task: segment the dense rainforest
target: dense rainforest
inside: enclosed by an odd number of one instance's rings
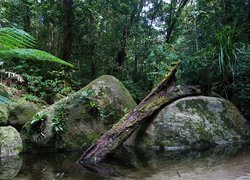
[[[249,76],[250,70],[250,49],[249,45],[250,39],[250,4],[249,0],[160,0],[135,0],[127,1],[123,0],[113,1],[95,0],[97,1],[85,0],[0,0],[0,28],[12,27],[24,30],[37,39],[37,47],[74,65],[74,69],[46,62],[23,60],[18,57],[6,60],[1,56],[2,66],[1,76],[5,79],[7,84],[11,82],[4,72],[12,72],[21,76],[25,81],[12,83],[13,86],[24,91],[27,98],[33,100],[41,99],[48,104],[52,104],[54,95],[59,94],[65,95],[79,89],[101,75],[106,74],[114,75],[123,82],[137,102],[141,101],[164,76],[170,63],[174,61],[181,61],[181,66],[177,76],[178,84],[192,84],[202,86],[202,94],[221,96],[233,102],[244,114],[249,119],[250,80]]]
[[[0,179],[99,179],[116,177],[122,179],[169,179],[189,178],[194,179],[234,179],[249,178],[250,154],[250,17],[250,0],[0,0]]]

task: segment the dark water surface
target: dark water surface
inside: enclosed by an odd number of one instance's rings
[[[127,149],[123,148],[111,159],[101,165],[106,170],[112,170],[112,173],[108,174],[99,174],[91,172],[76,164],[76,162],[82,153],[76,152],[72,153],[44,154],[27,154],[19,157],[3,158],[1,159],[0,172],[0,179],[33,180],[37,180],[41,179],[45,180],[60,179],[85,179],[87,180],[96,179],[153,179],[157,180],[164,179],[197,179],[201,180],[205,179],[228,180],[232,179],[243,180],[250,180],[250,145],[239,145],[235,146],[218,147],[198,152],[199,151],[185,151],[171,152],[149,151],[143,151]]]

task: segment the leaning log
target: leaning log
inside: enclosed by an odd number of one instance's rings
[[[175,74],[179,63],[171,64],[170,72],[166,76],[162,82],[148,95],[137,107],[127,114],[116,124],[108,131],[98,139],[96,143],[95,143],[86,150],[79,160],[78,163],[86,167],[90,167],[104,159],[106,156],[114,152],[118,147],[122,145],[125,141],[139,126],[145,122],[147,118],[164,105],[165,105],[174,101],[181,98],[192,95],[198,94],[201,92],[196,87],[188,86],[176,86]]]

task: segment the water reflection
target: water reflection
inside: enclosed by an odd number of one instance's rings
[[[82,167],[76,164],[77,159],[81,156],[79,152],[74,152],[76,153],[71,153],[49,154],[39,154],[23,155],[23,164],[21,169],[19,173],[15,178],[16,179],[38,180],[42,179],[46,180],[59,179],[83,179],[83,177],[87,179],[104,179],[100,176],[92,173],[86,170]]]
[[[0,179],[11,179],[15,177],[19,172],[21,168],[22,164],[22,157],[18,156],[13,156],[9,157],[0,157]]]
[[[168,152],[159,152],[151,151],[143,152],[139,150],[140,153],[136,153],[138,161],[134,161],[136,158],[132,158],[133,165],[137,168],[130,173],[130,174],[116,179],[173,179],[214,179],[226,179],[224,180],[233,179],[250,179],[250,150],[249,146],[244,146],[238,145],[236,146],[218,146],[214,148],[208,150],[200,151],[196,151],[188,150],[190,151]],[[133,156],[135,156],[132,152]]]
[[[237,145],[238,146],[217,147],[212,149],[201,151],[196,151],[192,150],[186,151],[169,152],[151,151],[144,151],[136,149],[122,148],[112,157],[102,164],[103,167],[111,169],[116,173],[103,175],[93,173],[80,166],[75,163],[82,153],[52,154],[43,154],[23,155],[23,162],[20,172],[16,167],[18,163],[11,163],[10,160],[8,167],[17,173],[19,171],[19,174],[13,179],[29,179],[27,180],[51,179],[112,179],[182,179],[250,179],[250,150],[249,146],[245,146]],[[13,177],[16,173],[12,173],[13,175],[7,177]],[[2,179],[5,175],[0,177]],[[7,170],[5,174],[8,174]]]

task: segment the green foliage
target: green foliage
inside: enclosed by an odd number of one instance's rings
[[[177,74],[179,79],[180,83],[203,84],[217,84],[220,80],[220,75],[219,70],[218,61],[214,60],[215,48],[211,47],[209,47],[200,50],[194,53],[190,56],[188,56],[184,55],[181,65],[180,69]]]
[[[141,80],[136,82],[131,78],[127,79],[122,81],[122,82],[124,85],[128,90],[135,101],[139,101],[145,97],[146,95],[147,94],[142,93],[148,90],[149,92],[149,86],[151,89],[152,85],[151,82],[149,82],[146,76],[147,75],[141,75],[140,79]],[[140,85],[142,84],[146,85],[144,86]]]
[[[235,96],[234,94],[235,101],[238,106],[242,111],[246,117],[246,118],[250,119],[250,108],[249,110],[250,104],[250,57],[250,47],[248,46],[240,49],[236,52],[237,58],[237,62],[238,62],[235,67],[235,79],[233,84],[231,85],[235,91]]]
[[[88,89],[82,93],[82,97],[87,104],[88,106],[88,111],[89,113],[97,118],[98,118],[99,111],[99,107],[98,102],[94,96],[95,94],[93,89],[91,88]]]
[[[44,77],[40,76],[32,76],[25,73],[25,74],[22,75],[27,83],[27,85],[26,90],[36,96],[44,100],[45,101],[50,104],[54,103],[54,99],[53,101],[54,96],[58,93],[63,95],[67,95],[72,92],[72,88],[70,87],[65,87],[64,85],[65,81],[61,79],[58,79],[59,77],[52,75],[51,76],[49,79],[45,79]],[[49,72],[52,74],[55,72]]]
[[[35,115],[30,123],[31,124],[33,128],[32,129],[39,134],[38,135],[37,141],[39,141],[43,139],[45,135],[44,136],[43,130],[45,126],[45,122],[47,118],[48,117],[44,114],[40,112]]]
[[[157,45],[149,50],[149,54],[144,61],[144,62],[146,69],[148,78],[156,85],[164,78],[168,71],[168,69],[171,63],[176,61],[179,60],[179,56],[177,52],[174,49],[174,48],[169,45]]]
[[[25,100],[31,102],[36,103],[40,103],[40,99],[36,96],[31,94],[24,94],[21,96],[23,96]]]
[[[63,130],[63,126],[62,123],[59,117],[54,117],[52,120],[52,129],[53,129],[55,133],[60,134],[58,133],[63,132],[64,128]]]
[[[236,56],[235,52],[236,48],[235,40],[233,39],[237,38],[237,31],[235,26],[231,26],[227,25],[229,26],[225,26],[221,29],[216,31],[215,34],[216,42],[218,42],[217,52],[218,54],[218,60],[220,71],[224,80],[229,76],[234,73],[233,70],[234,66],[236,63]]]
[[[50,54],[40,50],[34,49],[27,49],[21,48],[23,49],[17,49],[1,50],[0,52],[0,56],[4,59],[14,59],[12,58],[28,59],[32,60],[47,61],[57,63],[71,67],[75,67],[71,64],[66,62]]]
[[[34,48],[37,44],[36,40],[30,35],[24,31],[20,29],[14,28],[0,28],[0,50],[8,49],[21,48]]]
[[[34,49],[26,49],[29,48],[34,48],[37,44],[34,38],[30,35],[24,31],[19,29],[13,28],[1,28],[0,31],[0,57],[4,59],[10,59],[14,58],[27,59],[45,61],[53,62],[57,63],[71,67],[75,67],[73,65],[62,60],[52,55],[40,50]]]
[[[52,122],[52,126],[51,124],[52,130],[57,136],[58,138],[58,135],[64,131],[64,121],[63,121],[66,115],[66,111],[65,106],[58,106],[56,112],[57,112],[55,116],[54,118],[53,116]]]
[[[52,103],[53,96],[57,93],[66,95],[74,89],[78,89],[84,86],[97,77],[104,74],[110,74],[115,76],[123,82],[137,102],[147,95],[150,91],[167,73],[169,65],[172,61],[181,60],[181,67],[178,73],[178,82],[188,84],[200,84],[207,94],[214,92],[236,103],[246,115],[243,105],[248,99],[248,82],[246,78],[248,74],[248,49],[245,44],[249,44],[249,18],[247,12],[250,6],[247,0],[239,1],[195,0],[182,7],[184,0],[176,1],[145,1],[139,0],[123,1],[79,0],[74,0],[71,13],[72,26],[68,27],[65,16],[67,12],[63,7],[67,1],[45,1],[17,0],[13,1],[0,1],[0,23],[5,26],[21,28],[34,35],[38,41],[20,29],[2,28],[0,32],[0,56],[7,58],[15,58],[42,60],[40,66],[34,61],[17,62],[9,61],[4,64],[14,72],[23,76],[28,83],[24,85],[28,92]],[[54,70],[48,62],[57,62],[67,66],[71,65],[47,54],[34,50],[37,46],[59,57],[63,57],[68,40],[72,40],[72,46],[67,49],[72,52],[70,59],[78,67],[73,71],[63,71],[56,66]],[[98,109],[98,103],[89,100],[89,109]],[[85,97],[90,97],[92,92],[86,92]],[[54,75],[47,71],[53,71],[58,70]]]
[[[182,60],[181,71],[177,74],[182,83],[200,84],[205,94],[211,95],[216,94],[228,99],[238,106],[243,112],[245,116],[249,118],[248,101],[250,96],[249,92],[247,76],[249,76],[248,60],[249,48],[245,45],[249,43],[249,34],[246,27],[249,22],[244,18],[247,15],[241,10],[250,7],[244,1],[240,2],[232,1],[218,1],[212,0],[208,2],[204,0],[195,1],[187,10],[183,18],[182,35],[176,45],[181,51],[183,62]]]
[[[33,118],[31,122],[30,121],[31,125],[33,125],[39,123],[41,123],[46,120],[46,115],[42,113],[37,113]]]

